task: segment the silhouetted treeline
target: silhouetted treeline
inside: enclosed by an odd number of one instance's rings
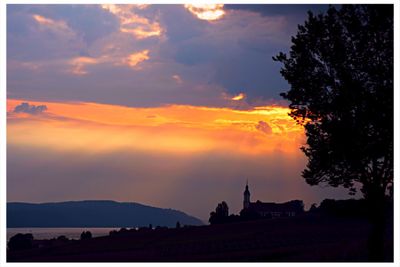
[[[302,201],[295,201],[299,206],[298,214],[317,214],[327,216],[361,218],[368,218],[369,214],[367,201],[364,199],[348,199],[344,200],[324,199],[319,205],[315,204],[312,204],[308,212],[304,212]],[[262,216],[257,212],[251,209],[242,209],[238,215],[233,214],[229,215],[229,208],[225,201],[224,202],[219,203],[215,211],[211,212],[209,220],[210,224],[223,224],[227,223],[251,221],[261,219],[270,219],[273,217],[269,214]],[[388,197],[385,212],[386,216],[392,216],[393,212],[393,202]],[[279,216],[283,218],[287,216]],[[290,201],[289,203],[294,201]]]
[[[89,231],[83,231],[80,236],[80,238],[81,240],[90,239],[92,238],[92,233]]]
[[[43,240],[38,240],[34,239],[33,235],[29,233],[24,234],[22,233],[17,233],[17,234],[11,237],[7,244],[8,249],[11,251],[25,250],[30,249],[37,248],[50,247],[52,246],[64,244],[70,242],[77,241],[75,240],[69,239],[65,236],[63,235],[59,236],[56,238],[47,239]]]
[[[8,248],[11,250],[21,250],[33,248],[33,235],[31,234],[25,234],[19,233],[10,238],[10,239],[8,243]]]
[[[116,235],[127,233],[141,232],[140,233],[156,231],[163,231],[171,229],[173,229],[175,228],[170,228],[166,226],[161,226],[157,225],[157,226],[153,228],[152,224],[150,224],[149,227],[128,228],[120,228],[120,230],[113,230],[109,232],[110,237],[111,236]],[[179,221],[178,222],[177,220],[175,229],[188,228],[191,227],[196,227],[192,225],[183,225],[183,227]]]
[[[55,238],[39,240],[34,238],[32,234],[28,233],[18,233],[10,238],[7,244],[8,249],[13,251],[18,250],[22,250],[36,248],[50,247],[59,245],[67,243],[72,243],[93,238],[91,231],[83,231],[80,236],[79,240],[73,239],[68,239],[65,235],[61,235]],[[166,231],[176,229],[185,229],[195,227],[197,226],[192,225],[183,225],[177,220],[175,228],[169,228],[165,226],[157,226],[153,228],[152,223],[147,227],[131,228],[127,228],[123,227],[118,230],[113,230],[109,232],[109,236],[122,235],[128,233],[148,233],[153,232]]]
[[[325,215],[344,217],[359,217],[366,218],[369,216],[368,207],[368,202],[364,199],[350,199],[344,200],[324,199],[318,207],[314,204],[311,207],[309,211],[311,213],[315,213]],[[388,199],[386,207],[386,214],[392,213],[392,201]]]

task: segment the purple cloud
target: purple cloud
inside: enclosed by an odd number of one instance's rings
[[[37,106],[33,105],[29,105],[31,104],[24,102],[14,108],[14,112],[17,113],[25,113],[35,115],[42,113],[47,110],[47,106],[45,105],[39,105]]]
[[[270,134],[272,133],[272,129],[270,125],[269,127],[269,124],[264,121],[259,121],[257,125],[256,124],[256,129],[266,134]]]
[[[269,125],[269,124],[263,121],[259,121],[258,125],[256,125],[256,129],[261,131],[265,133],[266,134],[270,134],[272,133],[272,129]]]

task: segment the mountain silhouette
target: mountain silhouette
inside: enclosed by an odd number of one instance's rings
[[[162,226],[175,227],[178,220],[183,225],[203,225],[202,221],[194,217],[177,210],[153,207],[137,203],[118,202],[107,200],[86,200],[84,201],[73,201],[53,203],[42,203],[38,204],[32,203],[13,202],[7,203],[7,227],[11,228],[22,227],[134,227],[147,226],[151,224],[154,226]]]

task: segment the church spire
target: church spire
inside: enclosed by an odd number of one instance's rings
[[[244,193],[243,208],[245,209],[249,208],[250,204],[250,193],[248,187],[248,179],[246,179],[246,184]]]

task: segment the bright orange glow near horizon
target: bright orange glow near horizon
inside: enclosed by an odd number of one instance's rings
[[[8,144],[14,144],[30,146],[42,146],[59,150],[78,150],[89,153],[124,149],[173,153],[198,153],[210,151],[246,154],[262,154],[278,153],[297,154],[304,139],[303,129],[299,126],[287,115],[289,108],[279,106],[269,106],[259,107],[249,110],[238,110],[227,108],[208,107],[184,105],[171,105],[156,107],[129,107],[113,105],[90,103],[76,103],[42,102],[8,99],[7,103],[8,117]],[[28,102],[32,105],[46,105],[48,110],[42,114],[34,115],[13,112],[14,108],[22,102]]]

